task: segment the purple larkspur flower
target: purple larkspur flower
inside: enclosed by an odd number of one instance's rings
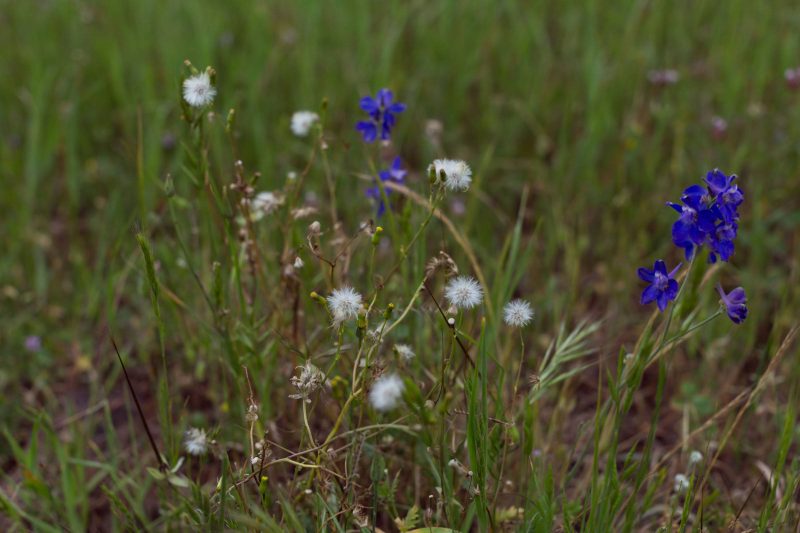
[[[407,171],[402,168],[402,159],[398,156],[394,159],[390,168],[379,172],[379,179],[384,183],[389,182],[399,184],[403,184]],[[380,218],[385,212],[386,206],[381,194],[380,188],[377,184],[368,188],[365,192],[366,196],[373,199],[378,203],[377,214]],[[391,191],[388,187],[384,189],[387,197],[390,195]]]
[[[727,262],[734,252],[734,241],[738,231],[739,207],[744,199],[743,191],[734,183],[736,175],[727,176],[717,168],[707,173],[704,180],[705,186],[693,185],[685,190],[681,198],[682,204],[667,203],[681,215],[673,225],[672,232],[673,243],[685,250],[686,259],[691,259],[697,249],[706,244],[710,248],[709,262],[714,263],[718,257]]]
[[[356,128],[362,135],[365,142],[370,143],[374,142],[380,134],[381,140],[390,140],[391,130],[395,123],[396,119],[396,114],[403,112],[406,108],[405,103],[394,102],[394,97],[391,90],[384,88],[379,90],[375,98],[370,96],[366,96],[361,99],[359,104],[362,110],[369,114],[370,119],[365,121],[360,121],[356,124]]]
[[[707,239],[707,235],[715,229],[716,213],[708,207],[708,191],[700,185],[693,185],[684,190],[681,200],[683,205],[671,202],[667,204],[680,214],[678,220],[673,224],[672,231],[673,242],[678,246],[684,249],[687,260],[693,256],[695,247],[701,246]]]
[[[721,301],[725,308],[728,316],[734,323],[739,324],[746,319],[748,312],[746,305],[747,301],[745,290],[741,287],[737,287],[726,294],[719,284],[717,288],[721,298]]]
[[[643,267],[639,268],[637,272],[640,279],[650,284],[641,294],[641,304],[645,305],[655,301],[660,311],[664,312],[669,302],[676,299],[679,288],[679,286],[674,276],[682,265],[680,264],[668,274],[664,260],[655,260],[653,271]]]

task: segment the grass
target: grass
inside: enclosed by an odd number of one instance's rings
[[[441,528],[460,530],[591,531],[792,531],[798,522],[797,400],[800,368],[796,343],[800,206],[799,93],[787,86],[782,72],[800,63],[799,15],[791,2],[563,2],[286,2],[82,1],[0,2],[0,80],[1,232],[0,293],[2,368],[0,522],[6,530],[247,529],[278,531]],[[728,265],[694,264],[680,299],[664,316],[639,305],[635,269],[662,256],[671,267],[684,258],[670,241],[671,210],[662,205],[714,167],[737,173],[746,195],[735,256]],[[407,105],[387,148],[364,144],[353,129],[360,97],[387,86]],[[178,92],[186,60],[217,69],[216,115],[184,120]],[[373,238],[374,207],[363,195],[375,170],[388,167],[397,153],[411,172]],[[450,262],[485,285],[484,304],[448,325],[443,289]],[[429,161],[442,156],[465,159],[475,172],[470,191],[437,199],[425,171]],[[363,295],[370,313],[334,329],[319,298],[348,283]],[[747,288],[750,317],[736,327],[723,316],[693,329],[716,310],[716,282]],[[396,372],[406,380],[403,403],[386,414],[371,409],[367,396],[380,372]],[[286,202],[276,213],[240,226],[242,185],[258,191],[283,191]],[[298,402],[290,379],[308,358],[327,374],[329,385]],[[521,334],[502,325],[502,307],[513,296],[531,300],[537,317]],[[317,109],[323,126],[304,140],[290,135],[289,119],[296,109]],[[181,440],[189,427],[205,428],[215,443],[204,457],[186,456]],[[647,80],[651,70],[677,68],[679,82],[661,87]],[[135,392],[166,468],[155,458],[129,389]],[[407,364],[391,351],[395,343],[409,344],[418,355]],[[131,377],[128,387],[110,340],[114,338]],[[679,472],[691,480],[687,494],[672,489]],[[315,214],[294,220],[292,208],[315,207]],[[41,349],[24,348],[29,336],[41,337]],[[728,121],[724,133],[711,127],[714,116]],[[703,461],[690,468],[690,451],[702,451]],[[384,329],[382,344],[366,332]],[[287,271],[298,254],[306,265]]]

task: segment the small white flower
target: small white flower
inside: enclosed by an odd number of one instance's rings
[[[347,320],[357,318],[362,302],[361,295],[350,287],[346,286],[339,289],[334,289],[331,295],[327,297],[328,306],[333,317],[334,324],[338,325]]]
[[[685,493],[689,489],[690,485],[690,480],[683,474],[677,474],[674,479],[674,486],[673,488],[675,492],[681,494]]]
[[[398,355],[400,355],[404,360],[408,361],[414,358],[415,354],[413,350],[409,345],[405,344],[395,344],[394,348]]]
[[[184,443],[185,449],[188,454],[197,456],[204,455],[207,450],[209,442],[206,434],[203,429],[191,428],[185,432]]]
[[[530,323],[534,315],[533,309],[527,301],[520,299],[516,299],[506,304],[504,308],[504,320],[506,324],[512,327],[523,327]]]
[[[459,160],[441,159],[437,159],[427,167],[430,174],[433,170],[438,180],[444,172],[444,185],[448,190],[455,191],[465,191],[469,188],[472,178],[472,171],[466,162]]]
[[[190,106],[198,108],[203,107],[211,103],[216,95],[216,89],[211,83],[210,77],[208,72],[204,72],[190,77],[184,80],[183,85],[183,95],[184,99]]]
[[[445,296],[449,303],[457,308],[468,309],[479,305],[482,301],[483,296],[481,287],[474,278],[467,276],[458,276],[450,281],[445,288]]]
[[[300,269],[304,266],[304,261],[298,256],[297,256],[294,261],[293,266],[294,268],[299,270]]]
[[[309,111],[297,111],[292,115],[291,122],[291,130],[293,134],[299,137],[303,137],[307,136],[311,128],[316,121],[318,121],[319,117],[316,113]]]
[[[394,408],[397,404],[402,395],[404,388],[404,384],[401,378],[396,374],[392,374],[379,378],[373,385],[369,395],[370,402],[375,409],[379,411],[388,411]]]
[[[697,450],[693,450],[690,454],[689,459],[689,466],[692,467],[700,463],[703,459],[703,454]]]

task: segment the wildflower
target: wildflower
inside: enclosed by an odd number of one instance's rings
[[[203,107],[213,102],[216,93],[216,89],[212,84],[209,72],[206,71],[190,77],[184,80],[183,85],[183,99],[191,106],[197,108]]]
[[[398,155],[394,160],[390,168],[379,172],[379,179],[383,182],[389,182],[398,184],[402,184],[407,173],[402,167],[402,160]],[[376,182],[376,185],[367,189],[365,193],[368,198],[371,198],[378,202],[377,216],[381,217],[384,213],[386,208],[380,189]],[[391,189],[385,187],[385,192],[387,197],[391,194]]]
[[[290,128],[293,134],[299,137],[306,137],[314,123],[318,121],[319,117],[316,113],[309,111],[297,111],[292,115]]]
[[[693,185],[684,190],[681,200],[684,205],[673,203],[667,204],[680,214],[679,219],[673,224],[672,231],[673,243],[684,249],[687,260],[693,256],[695,247],[700,247],[706,240],[708,234],[714,230],[716,217],[714,212],[706,206],[707,200],[707,190],[699,185]]]
[[[401,397],[404,389],[404,384],[401,378],[396,374],[392,374],[379,378],[373,385],[369,395],[370,402],[375,409],[379,411],[388,411],[396,407],[398,401]]]
[[[203,429],[195,428],[191,428],[185,432],[184,441],[184,446],[187,453],[196,456],[204,455],[207,450],[209,442],[207,435]]]
[[[391,90],[385,88],[378,91],[375,99],[370,96],[361,97],[360,104],[361,109],[369,114],[371,120],[363,121],[359,121],[356,126],[356,130],[360,131],[365,142],[370,143],[374,142],[380,133],[381,140],[390,140],[391,130],[395,123],[396,119],[395,115],[402,112],[406,109],[406,105],[398,102],[394,102],[393,94]]]
[[[457,308],[467,309],[475,307],[481,303],[483,296],[481,287],[474,278],[467,276],[458,276],[450,281],[445,288],[445,296],[451,305]]]
[[[298,393],[289,395],[289,398],[303,400],[309,404],[311,401],[309,396],[323,385],[325,381],[325,376],[323,372],[309,361],[306,361],[305,365],[297,367],[300,371],[299,375],[291,377],[290,382],[298,389]]]
[[[728,127],[728,122],[723,118],[718,116],[714,116],[711,120],[711,128],[713,136],[717,139],[720,139],[724,137],[727,131]]]
[[[327,299],[329,309],[333,317],[334,324],[338,325],[349,319],[356,319],[362,303],[361,295],[350,287],[346,286],[339,289],[335,289]]]
[[[32,352],[37,352],[41,350],[42,346],[42,342],[40,336],[32,335],[25,338],[24,342],[24,346],[27,351]]]
[[[299,270],[300,269],[304,266],[304,261],[300,258],[302,257],[297,256],[294,261],[293,266],[294,268]]]
[[[737,179],[736,175],[727,176],[717,168],[707,173],[705,180],[709,191],[715,198],[714,204],[719,211],[719,215],[726,224],[733,223],[739,219],[738,208],[744,199],[743,193],[736,184],[732,183]]]
[[[504,308],[504,320],[506,324],[512,327],[523,327],[530,323],[534,314],[533,310],[527,301],[520,299],[516,299],[506,304]]]
[[[738,287],[726,294],[718,284],[717,289],[721,297],[721,302],[724,306],[728,316],[734,323],[739,324],[747,318],[748,310],[746,306],[747,300],[745,291],[742,287]]]
[[[677,474],[674,479],[674,483],[673,488],[676,493],[681,494],[687,492],[690,486],[690,480],[683,474]]]
[[[687,260],[691,258],[697,249],[707,244],[710,250],[709,262],[714,263],[718,257],[727,262],[734,252],[734,241],[738,231],[739,207],[745,198],[742,191],[734,182],[736,175],[727,176],[717,168],[707,173],[704,181],[706,186],[694,185],[684,190],[681,200],[683,205],[671,202],[667,204],[681,215],[673,225],[672,232],[673,243],[684,249]]]
[[[405,344],[396,344],[394,347],[395,352],[404,359],[408,361],[414,358],[415,354],[413,350],[409,345]]]
[[[472,172],[467,163],[461,160],[441,159],[436,159],[428,166],[428,174],[433,173],[437,180],[443,179],[443,183],[446,189],[453,191],[465,191],[469,188],[472,178]]]
[[[689,460],[689,466],[692,467],[698,464],[703,460],[703,456],[702,453],[696,450],[694,450],[690,453]]]
[[[643,268],[638,268],[638,276],[644,281],[651,284],[642,292],[640,303],[644,305],[656,301],[659,310],[663,312],[667,306],[668,302],[675,299],[678,292],[679,286],[674,276],[679,269],[681,264],[667,274],[665,262],[661,260],[656,260],[654,264],[654,269],[650,270]]]

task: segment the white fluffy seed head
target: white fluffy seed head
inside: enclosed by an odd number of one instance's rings
[[[188,454],[197,456],[204,455],[208,448],[208,439],[204,429],[192,428],[186,431],[184,438],[184,445],[185,449]]]
[[[478,282],[474,278],[467,276],[459,276],[450,280],[445,289],[445,296],[449,303],[457,308],[464,309],[469,309],[475,307],[481,303],[483,298],[482,289]]]
[[[192,76],[184,80],[183,85],[183,98],[190,106],[198,108],[203,107],[211,103],[216,95],[216,88],[212,85],[210,77],[208,72],[202,72],[202,73]]]
[[[404,344],[395,344],[394,348],[398,355],[400,355],[404,360],[408,361],[414,358],[415,354],[413,350],[410,345]]]
[[[677,474],[674,479],[674,483],[673,488],[675,492],[681,494],[687,492],[690,486],[690,480],[686,475],[682,474]]]
[[[533,318],[534,314],[533,310],[527,301],[520,299],[516,299],[506,304],[504,308],[504,320],[506,324],[512,327],[523,327],[529,324]]]
[[[395,408],[402,395],[404,388],[404,384],[401,378],[396,374],[389,374],[381,377],[374,383],[368,397],[374,409],[378,411],[388,411]]]
[[[339,289],[335,289],[327,299],[329,309],[333,317],[334,325],[339,325],[344,321],[357,318],[362,302],[361,295],[350,287],[346,286]]]
[[[698,450],[694,450],[690,453],[689,460],[689,464],[690,466],[694,466],[702,462],[703,458],[703,454],[699,451]]]
[[[318,121],[319,117],[315,112],[305,111],[298,111],[293,114],[291,120],[291,130],[293,134],[299,137],[303,137],[307,136],[315,122]]]
[[[451,191],[466,191],[469,187],[472,180],[472,172],[468,164],[462,160],[438,159],[432,162],[428,168],[428,173],[434,172],[438,181],[444,173],[444,184],[445,188]]]
[[[278,209],[284,202],[284,197],[282,194],[269,191],[264,191],[257,194],[251,202],[251,219],[254,221],[258,221],[265,215],[269,215]]]

